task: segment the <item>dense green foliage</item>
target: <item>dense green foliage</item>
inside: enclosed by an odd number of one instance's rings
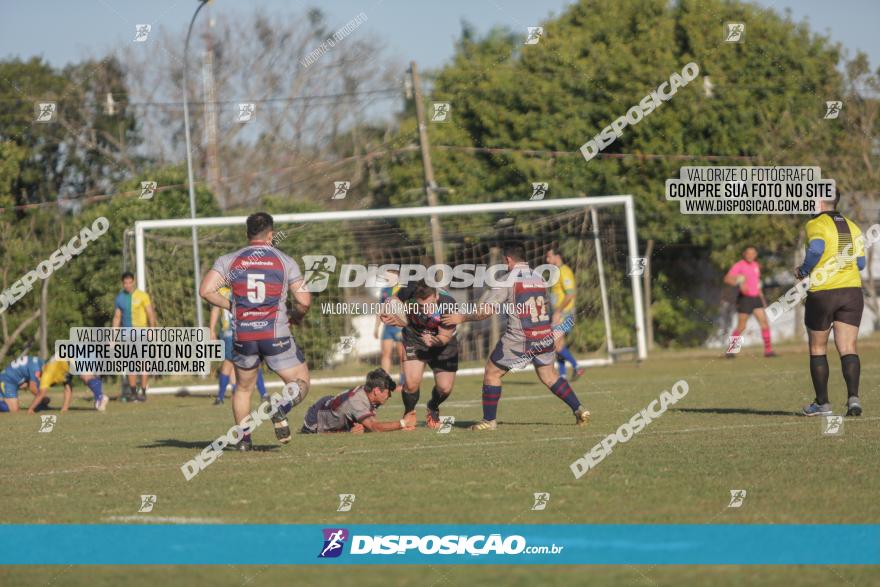
[[[686,216],[664,198],[664,179],[676,177],[682,165],[818,165],[844,189],[868,191],[873,176],[863,166],[877,114],[861,118],[855,131],[854,109],[872,104],[870,100],[849,100],[840,121],[822,121],[824,100],[845,97],[871,72],[863,55],[845,64],[838,46],[789,19],[753,5],[719,0],[640,1],[582,0],[543,24],[546,33],[537,45],[523,45],[524,31],[493,30],[480,39],[466,25],[451,63],[425,78],[425,102],[451,102],[451,121],[428,125],[441,204],[528,199],[533,181],[550,182],[549,198],[627,193],[636,196],[640,251],[654,240],[652,298],[656,340],[662,344],[699,344],[713,328],[716,311],[706,302],[725,267],[737,259],[745,242],[759,246],[767,273],[790,266],[803,218],[784,216]],[[48,308],[50,342],[73,324],[109,324],[120,270],[133,268],[132,239],[125,234],[137,220],[189,216],[184,171],[136,156],[141,130],[134,109],[128,108],[123,68],[113,59],[75,64],[58,71],[37,59],[0,61],[0,77],[14,82],[0,85],[0,252],[4,290],[79,230],[103,214],[111,221],[111,231],[51,278]],[[374,207],[424,205],[422,160],[416,150],[393,151],[418,141],[413,107],[409,101],[386,145],[396,154],[369,160],[370,185],[357,196]],[[188,229],[147,239],[152,263],[148,279],[162,324],[190,323],[194,316]],[[587,163],[577,149],[692,60],[700,66],[700,76]],[[547,244],[550,224],[533,229],[522,214],[511,229],[492,234],[497,217],[443,217],[448,259],[490,246],[501,236],[517,235]],[[602,227],[616,345],[632,344],[632,301],[625,266],[629,253],[619,240],[620,220],[613,215]],[[372,262],[394,254],[338,225],[329,230],[299,226],[280,247],[295,256],[310,252],[361,253]],[[598,349],[604,337],[594,271],[580,272],[578,305],[583,319],[572,336],[578,351]],[[421,218],[386,222],[413,257],[431,252],[428,222]],[[324,317],[305,326],[302,334],[324,355],[345,331],[346,322]],[[201,231],[203,271],[221,254],[243,243],[234,229]],[[3,339],[40,307],[38,286],[1,316]],[[260,204],[272,213],[323,209],[323,204],[294,205],[286,195],[265,196]],[[562,247],[580,263],[591,255],[577,230],[562,233]],[[35,124],[34,102],[55,99],[59,105],[57,124]],[[724,43],[724,22],[746,22],[744,42]],[[199,215],[218,214],[214,196],[199,182]],[[156,180],[161,189],[151,201],[138,199],[140,180]],[[36,337],[38,322],[28,322],[18,346]],[[376,134],[375,121],[364,121],[362,132]],[[115,112],[102,102],[109,92],[115,100]],[[88,204],[81,199],[97,194],[110,195]],[[318,298],[339,299],[339,292],[328,292]],[[23,207],[58,200],[58,206]],[[705,75],[712,81],[711,95],[704,89]],[[255,206],[231,212],[249,214]]]
[[[712,328],[712,317],[682,299],[696,300],[707,276],[697,274],[697,269],[720,271],[737,259],[745,242],[758,246],[768,267],[789,266],[803,219],[789,216],[686,216],[664,198],[664,180],[676,177],[683,165],[822,165],[825,176],[836,177],[845,189],[850,178],[838,176],[833,155],[852,156],[835,149],[841,127],[822,120],[824,97],[841,95],[840,51],[825,38],[766,9],[740,3],[709,0],[615,2],[607,0],[581,0],[544,25],[544,36],[537,45],[523,45],[523,31],[495,30],[479,40],[466,28],[452,62],[436,72],[427,108],[433,100],[451,102],[451,122],[430,124],[434,165],[442,203],[528,199],[533,181],[549,181],[551,198],[585,195],[633,194],[636,198],[641,251],[649,238],[657,242],[653,262],[656,327],[658,342],[699,343]],[[636,125],[630,127],[598,157],[588,162],[576,150],[690,61],[699,64],[700,76]],[[414,205],[425,196],[413,189],[421,184],[421,160],[416,152],[389,163],[393,205]],[[744,42],[724,43],[724,22],[746,22]],[[612,283],[615,309],[629,308],[629,288],[624,282]],[[598,329],[584,322],[577,328],[594,334],[581,336],[585,345],[596,346]],[[401,139],[417,134],[410,115],[400,127]],[[624,312],[615,331],[624,333],[631,328],[632,319]],[[449,219],[452,232],[465,231],[468,219]],[[504,152],[466,152],[461,147],[512,149]],[[623,271],[626,252],[610,260]],[[713,83],[711,98],[703,89],[703,75]],[[627,157],[605,157],[621,153],[634,154]],[[545,151],[535,156],[522,150]],[[688,154],[695,158],[667,157]]]

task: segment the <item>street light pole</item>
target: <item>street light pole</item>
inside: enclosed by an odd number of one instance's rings
[[[191,34],[198,12],[211,0],[199,0],[199,5],[192,18],[187,32],[183,57],[183,99],[188,183],[191,218],[196,219],[196,210],[193,174],[191,136],[190,130],[188,100],[188,51]],[[201,300],[198,293],[200,284],[200,264],[197,227],[192,226],[192,240],[194,275],[194,284],[197,324],[201,329],[204,325]]]

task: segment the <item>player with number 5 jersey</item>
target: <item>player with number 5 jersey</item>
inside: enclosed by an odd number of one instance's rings
[[[252,395],[261,361],[266,363],[287,384],[295,384],[293,400],[280,405],[273,418],[276,436],[281,443],[290,442],[291,434],[286,416],[290,409],[302,401],[308,393],[309,373],[304,355],[291,334],[288,322],[300,324],[311,303],[311,295],[303,286],[303,277],[295,260],[274,247],[274,225],[272,216],[261,211],[248,217],[246,222],[248,245],[232,253],[219,257],[201,283],[200,296],[218,308],[230,310],[233,317],[233,361],[238,386],[233,395],[233,411],[236,424],[240,424],[250,412]],[[249,430],[238,444],[239,450],[251,450],[252,443]],[[232,289],[231,297],[224,296],[220,291],[225,285]],[[287,299],[292,293],[292,306],[288,314]]]
[[[485,366],[482,397],[483,420],[470,427],[473,431],[496,430],[497,409],[502,390],[501,383],[502,377],[512,369],[533,365],[541,382],[571,409],[579,426],[589,422],[590,413],[582,406],[567,380],[559,375],[554,367],[555,351],[555,339],[562,331],[563,325],[551,326],[550,305],[545,282],[542,277],[531,269],[526,261],[525,247],[519,243],[512,243],[504,247],[504,258],[509,271],[502,287],[494,287],[482,297],[478,311],[470,315],[454,314],[443,318],[443,325],[453,326],[466,321],[483,320],[493,315],[495,307],[513,307],[516,311],[507,316],[507,326]]]

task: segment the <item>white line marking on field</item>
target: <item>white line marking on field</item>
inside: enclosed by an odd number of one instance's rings
[[[149,524],[158,523],[183,524],[221,524],[225,521],[215,518],[185,517],[173,516],[169,517],[153,516],[142,516],[129,515],[127,516],[111,516],[104,518],[106,521],[117,522],[136,522]]]
[[[649,431],[642,432],[639,436],[648,436],[674,434],[682,434],[728,430],[762,428],[772,428],[786,426],[811,426],[815,423],[809,418],[792,415],[792,420],[787,422],[770,422],[762,424],[749,424]],[[455,443],[445,441],[442,445],[444,449],[465,447],[481,449],[488,446],[569,440],[602,439],[614,430],[610,430],[606,433],[580,434],[575,436],[549,437],[540,438],[530,437],[517,440],[481,441],[474,440]],[[330,457],[337,458],[341,455],[401,452],[437,448],[436,443],[418,445],[357,449],[352,450],[337,445],[328,448],[326,452],[316,452],[314,444],[308,447],[312,457]],[[169,464],[141,465],[124,465],[105,467],[91,465],[75,469],[41,471],[25,474],[25,478],[92,472],[96,470],[120,471],[132,469],[143,470],[153,470],[180,467],[176,461]],[[268,461],[301,459],[301,453],[287,455],[265,456],[251,462],[260,465]],[[880,416],[852,419],[854,423],[880,420]],[[0,478],[15,478],[21,481],[22,473],[14,473],[0,476]],[[245,461],[240,461],[238,465],[247,465]],[[504,426],[503,420],[500,426]]]

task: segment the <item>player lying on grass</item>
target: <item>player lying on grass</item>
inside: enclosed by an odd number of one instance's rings
[[[373,432],[386,432],[405,429],[412,430],[416,423],[415,411],[410,412],[397,422],[384,422],[376,420],[376,410],[388,400],[397,385],[384,369],[378,368],[369,373],[364,384],[348,390],[336,396],[325,396],[316,401],[306,412],[301,433],[330,433],[341,432],[362,433],[366,431]]]
[[[19,398],[19,388],[27,385],[32,394],[38,395],[39,383],[43,362],[41,358],[24,355],[12,361],[0,374],[0,412],[16,412],[20,411]],[[49,398],[41,399],[41,405],[33,404],[34,409],[43,409],[49,404]]]
[[[61,411],[66,412],[69,408],[73,393],[72,385],[73,377],[69,369],[69,362],[52,357],[43,367],[39,382],[39,390],[28,412],[33,414],[47,396],[49,390],[53,385],[63,384],[64,396]],[[102,412],[106,410],[110,398],[102,392],[102,382],[100,378],[89,374],[81,374],[80,378],[89,388],[93,394],[95,402],[95,409]]]
[[[272,418],[277,439],[284,445],[292,438],[286,415],[307,396],[310,382],[309,369],[302,351],[292,336],[289,323],[300,324],[311,304],[311,294],[304,286],[304,279],[295,260],[274,247],[274,223],[270,214],[259,212],[247,217],[246,224],[248,245],[232,253],[219,257],[200,284],[200,296],[213,305],[233,312],[233,360],[238,387],[232,401],[235,424],[241,425],[251,410],[251,397],[262,361],[287,384],[296,384],[296,396],[280,405]],[[252,450],[251,432],[246,432],[236,447],[243,451]],[[231,299],[218,292],[225,285],[231,285]],[[288,317],[287,298],[292,293],[291,313]]]
[[[560,332],[563,325],[558,328],[552,328],[545,281],[527,265],[524,246],[519,243],[505,245],[503,251],[504,259],[510,273],[498,281],[509,281],[509,285],[494,287],[483,296],[477,313],[467,315],[457,314],[444,317],[443,324],[452,327],[465,321],[484,320],[494,313],[493,305],[501,304],[522,309],[522,313],[508,315],[506,329],[486,363],[482,391],[483,420],[469,428],[476,431],[495,430],[497,410],[502,390],[502,377],[513,368],[524,367],[530,363],[534,366],[539,380],[571,409],[578,425],[584,425],[589,421],[590,413],[581,404],[567,380],[559,375],[554,367],[555,351],[554,334]]]
[[[432,368],[435,380],[426,416],[426,425],[433,429],[440,428],[439,406],[448,398],[452,391],[458,366],[459,351],[454,326],[445,326],[442,321],[446,314],[441,314],[442,305],[451,308],[455,301],[451,296],[428,285],[425,280],[405,285],[388,303],[393,304],[399,302],[404,304],[403,317],[397,314],[383,314],[379,316],[386,325],[403,326],[403,341],[405,353],[403,368],[404,376],[402,400],[404,404],[404,416],[414,411],[420,397],[420,387],[426,364]]]

